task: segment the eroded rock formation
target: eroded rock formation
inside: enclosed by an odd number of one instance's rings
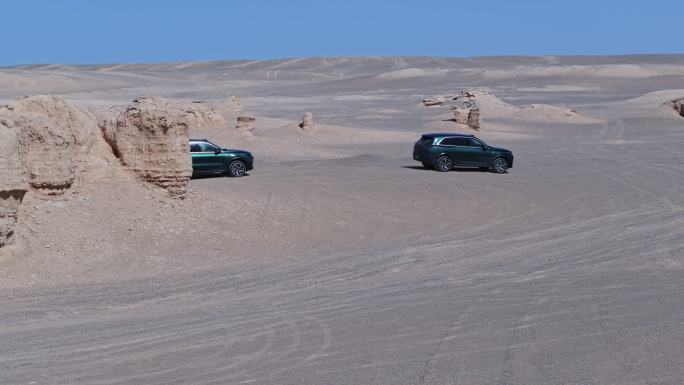
[[[451,99],[455,104],[452,108],[454,114],[454,118],[457,123],[464,124],[469,128],[477,130],[481,127],[481,104],[488,104],[492,98],[497,100],[492,93],[486,90],[474,89],[476,90],[466,90],[461,92]]]
[[[255,130],[256,124],[256,118],[254,114],[248,113],[243,113],[238,116],[237,119],[236,129],[240,132],[246,133],[250,133]]]
[[[20,147],[16,131],[0,124],[0,232],[0,248],[12,242],[15,227],[21,202],[28,189],[24,171],[19,155]]]
[[[200,128],[214,128],[225,127],[227,126],[227,122],[217,107],[205,101],[191,101],[193,102],[175,101],[176,105],[180,106],[186,113],[185,120],[186,118],[190,130]]]
[[[105,138],[125,167],[133,171],[144,180],[164,188],[174,194],[183,193],[192,174],[192,165],[188,150],[189,129],[197,115],[189,113],[186,105],[156,97],[140,97],[127,106],[116,106],[103,113],[99,120],[99,125]]]
[[[471,108],[468,113],[467,122],[467,126],[472,129],[477,130],[481,127],[480,115],[480,111],[479,108],[474,107],[476,108]]]
[[[53,195],[61,193],[72,185],[79,171],[85,170],[87,163],[86,155],[98,138],[96,118],[91,112],[67,102],[59,96],[40,95],[20,99],[13,103],[0,107],[0,125],[15,131],[18,137],[20,158],[28,176],[28,182],[31,187],[45,193]]]
[[[435,96],[431,97],[427,97],[422,100],[423,105],[426,106],[439,106],[443,104],[446,100],[447,99],[443,96]]]
[[[452,108],[451,109],[454,115],[454,121],[457,123],[462,124],[466,124],[467,126],[468,122],[469,110],[456,106],[452,106]]]
[[[302,122],[299,126],[304,132],[312,132],[316,129],[315,128],[313,117],[313,114],[310,112],[306,112],[303,117],[303,121]]]
[[[573,108],[541,104],[534,104],[524,108],[520,108],[507,103],[498,98],[493,91],[485,88],[474,88],[465,90],[453,95],[440,95],[424,99],[424,104],[433,105],[438,102],[450,107],[453,114],[453,121],[474,130],[479,130],[482,125],[482,116],[497,118],[505,117],[511,119],[528,121],[559,122],[570,122],[578,124],[596,123],[600,120],[583,116]],[[684,99],[680,99],[678,104],[676,99],[667,103],[679,112],[683,108]]]
[[[684,117],[684,98],[679,98],[677,99],[670,100],[665,103],[665,104],[674,109],[680,116]]]

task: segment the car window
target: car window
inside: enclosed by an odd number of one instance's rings
[[[201,151],[204,152],[215,152],[217,149],[218,148],[213,145],[205,142],[201,142],[203,143],[200,143]]]
[[[469,145],[473,147],[484,147],[484,143],[479,140],[475,138],[471,138],[470,140],[470,144]]]
[[[201,147],[199,143],[190,143],[190,152],[202,152]]]
[[[429,136],[422,136],[419,141],[423,143],[424,144],[432,144],[434,138]]]
[[[451,137],[449,138],[444,138],[440,143],[440,145],[461,146],[467,146],[471,145],[468,143],[470,143],[468,138],[460,137]]]

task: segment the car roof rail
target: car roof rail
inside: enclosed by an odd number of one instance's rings
[[[423,134],[423,136],[436,138],[437,137],[474,137],[474,135],[473,134],[459,133],[429,133],[427,134]]]

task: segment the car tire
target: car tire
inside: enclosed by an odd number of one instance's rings
[[[432,169],[433,167],[430,163],[424,162],[422,162],[423,167],[426,169]]]
[[[241,160],[238,159],[231,161],[228,167],[227,174],[231,177],[241,177],[245,175],[246,173],[246,164]]]
[[[453,166],[453,162],[451,158],[450,157],[446,155],[441,155],[443,156],[438,157],[436,162],[435,163],[435,170],[439,171],[440,172],[446,172],[450,171]]]
[[[507,172],[507,170],[509,167],[508,161],[504,158],[503,157],[499,157],[494,160],[492,165],[492,169],[494,173],[502,174]]]

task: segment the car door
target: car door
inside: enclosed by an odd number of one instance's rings
[[[192,163],[193,172],[207,172],[206,168],[203,163],[205,159],[204,158],[202,152],[202,148],[198,142],[190,142],[189,144]]]
[[[469,166],[473,165],[473,149],[470,145],[470,140],[466,137],[449,137],[441,140],[439,144],[441,150],[451,156],[455,166]]]
[[[469,145],[471,149],[469,152],[470,160],[470,164],[478,166],[491,166],[491,151],[488,150],[486,145],[482,142],[476,138],[469,138]]]
[[[221,172],[225,171],[225,164],[223,155],[217,152],[218,148],[209,143],[203,142],[198,142],[194,143],[191,143],[191,154],[193,165],[193,171],[198,172]]]

